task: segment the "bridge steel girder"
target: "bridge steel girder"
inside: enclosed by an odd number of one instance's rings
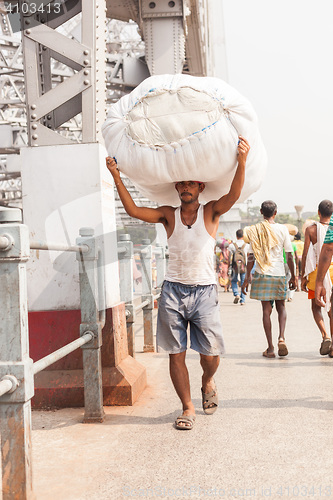
[[[105,119],[106,110],[105,83],[106,19],[104,0],[82,0],[76,3],[69,0],[64,5],[69,7],[62,16],[46,15],[46,22],[30,28],[28,23],[23,31],[23,49],[29,142],[30,146],[73,144],[70,140],[55,131],[57,127],[82,111],[82,143],[91,143],[101,141],[101,126]],[[81,12],[82,18],[81,22],[82,32],[81,43],[70,39],[54,29]],[[78,72],[52,88],[51,67],[51,57],[56,59],[72,68]]]
[[[185,41],[186,21],[185,14],[190,12],[186,7],[188,0],[176,0],[172,3],[167,0],[160,0],[153,2],[149,0],[126,0],[122,2],[115,0],[106,0],[107,16],[124,21],[134,20],[139,25],[145,44],[145,58],[151,75],[160,74],[174,74],[182,72],[185,60]]]
[[[106,13],[107,17],[120,20],[126,22],[132,20],[139,24],[139,0],[106,0]]]
[[[162,74],[176,74],[182,72],[185,60],[185,27],[184,4],[183,0],[176,0],[172,2],[165,0],[157,2],[152,2],[149,0],[142,0],[140,4],[140,18],[143,28],[143,35],[146,46],[146,61],[151,75]]]

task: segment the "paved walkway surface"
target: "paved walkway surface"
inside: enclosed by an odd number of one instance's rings
[[[266,347],[261,321],[261,304],[248,299],[245,307],[232,304],[232,293],[219,293],[227,351],[216,376],[221,405],[213,416],[204,415],[201,407],[200,386],[201,372],[198,355],[188,350],[187,358],[197,419],[193,431],[177,431],[173,426],[174,419],[182,412],[169,378],[167,356],[138,352],[137,359],[147,367],[148,387],[134,407],[105,407],[106,417],[104,424],[82,424],[83,409],[67,409],[50,412],[33,411],[33,451],[34,485],[37,500],[95,500],[133,498],[232,498],[267,497],[275,499],[300,498],[333,498],[333,440],[332,436],[333,408],[332,378],[333,374],[333,359],[319,356],[320,336],[312,318],[309,302],[304,293],[295,293],[293,302],[286,304],[288,315],[286,337],[290,354],[287,358],[265,359],[261,354]],[[142,343],[142,329],[139,325],[137,333],[138,351]],[[273,315],[275,338],[278,332],[275,309]]]

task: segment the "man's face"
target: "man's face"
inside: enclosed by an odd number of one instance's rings
[[[177,182],[175,186],[177,191],[179,195],[180,200],[184,203],[191,203],[197,200],[200,194],[204,188],[204,184],[196,181],[180,181],[182,182]]]

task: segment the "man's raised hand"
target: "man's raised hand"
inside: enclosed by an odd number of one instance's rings
[[[243,161],[245,162],[247,158],[248,153],[250,149],[250,146],[246,139],[241,136],[239,136],[239,140],[237,150],[238,158],[238,162]]]
[[[118,179],[120,176],[119,171],[117,165],[117,163],[115,159],[109,156],[106,159],[106,165],[108,169],[111,173],[114,178],[116,177]]]

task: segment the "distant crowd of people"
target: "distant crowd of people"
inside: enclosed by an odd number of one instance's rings
[[[285,329],[287,317],[285,307],[285,300],[292,302],[295,291],[303,291],[308,294],[314,319],[321,334],[322,340],[319,351],[321,355],[333,356],[332,338],[333,334],[333,316],[331,312],[331,300],[333,276],[333,264],[330,259],[330,246],[324,246],[325,256],[323,256],[318,280],[318,268],[324,243],[332,243],[333,227],[333,203],[329,200],[323,200],[318,207],[318,221],[310,221],[304,232],[304,241],[302,241],[300,232],[295,232],[296,227],[276,223],[277,205],[272,201],[265,201],[261,207],[263,221],[253,226],[237,230],[235,242],[223,238],[216,243],[216,267],[219,285],[227,292],[232,289],[234,303],[244,305],[249,286],[252,282],[250,297],[262,301],[263,325],[267,340],[268,346],[262,355],[268,358],[275,358],[270,316],[275,302],[279,323],[278,356],[286,356],[288,352],[285,339]],[[328,314],[330,331],[327,331],[322,313],[323,306]],[[316,281],[318,286],[316,295]]]
[[[235,304],[245,305],[245,296],[239,287],[243,285],[246,273],[247,255],[250,245],[244,242],[242,229],[238,229],[236,232],[236,240],[234,241],[223,238],[216,243],[216,267],[219,286],[223,288],[225,292],[228,292],[231,287],[232,290]]]

